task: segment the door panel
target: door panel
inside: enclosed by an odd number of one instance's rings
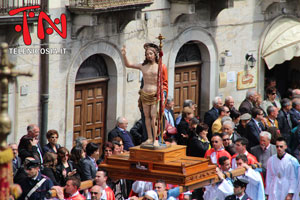
[[[174,113],[176,118],[180,112],[181,113],[183,106],[183,104],[184,100],[189,99],[193,100],[197,105],[200,105],[200,87],[201,67],[200,65],[196,65],[188,66],[185,65],[184,67],[176,66],[175,70],[174,87]],[[197,116],[199,112],[199,108],[198,106],[194,114]]]
[[[102,144],[105,140],[106,120],[106,107],[107,95],[106,97],[107,91],[107,81],[102,81],[100,82],[96,82],[84,84],[77,84],[75,88],[75,94],[74,117],[74,132],[73,141],[75,141],[77,137],[81,136],[88,138],[89,142],[100,143]]]

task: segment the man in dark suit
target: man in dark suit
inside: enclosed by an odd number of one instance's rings
[[[204,118],[204,123],[208,125],[209,129],[208,131],[208,135],[207,135],[209,139],[211,138],[213,133],[211,131],[212,124],[213,124],[215,120],[219,117],[219,113],[218,109],[223,105],[221,97],[217,96],[217,98],[216,96],[212,102],[213,106],[210,110],[205,113]]]
[[[281,100],[281,109],[278,114],[277,119],[279,128],[281,135],[287,142],[288,147],[290,147],[291,141],[291,137],[292,123],[290,114],[291,106],[292,108],[291,102],[289,99],[285,98]]]
[[[18,152],[20,157],[22,161],[23,162],[26,157],[33,157],[39,160],[40,160],[41,165],[43,162],[43,152],[41,147],[38,141],[40,131],[39,127],[35,124],[31,124],[27,126],[27,135],[24,135],[20,140],[18,148]],[[28,151],[27,140],[30,136],[32,139],[30,142],[32,146],[32,150],[30,151]],[[35,151],[38,156],[33,155]]]
[[[255,146],[251,148],[250,152],[257,158],[258,162],[262,163],[262,171],[264,179],[266,176],[267,162],[269,158],[273,155],[277,153],[276,150],[276,146],[270,143],[272,135],[268,132],[266,131],[262,131],[260,134],[260,141],[259,139],[260,144]]]
[[[126,130],[128,125],[128,122],[126,118],[124,117],[118,117],[117,120],[117,125],[114,129],[109,132],[108,137],[108,141],[111,142],[112,142],[113,138],[117,137],[121,137],[123,141],[124,145],[124,150],[128,151],[130,147],[133,147],[134,145],[133,141],[134,141],[131,134]]]
[[[260,132],[265,131],[265,128],[262,122],[263,118],[263,110],[258,108],[253,108],[252,113],[252,118],[249,123],[248,123],[246,128],[247,130],[247,137],[249,141],[249,145],[248,149],[252,149],[250,148],[257,145],[259,145],[259,136]]]
[[[292,107],[294,107],[290,110],[290,114],[293,128],[299,125],[300,125],[300,99],[298,98],[297,98],[293,100],[292,103]]]
[[[97,170],[98,170],[98,165],[96,164],[96,160],[99,156],[99,145],[91,142],[87,144],[86,149],[86,157],[80,161],[80,165],[82,169],[82,178],[81,176],[82,181],[89,180],[91,180],[95,178]]]
[[[12,161],[13,165],[13,175],[15,176],[17,172],[21,166],[21,160],[19,156],[18,155],[18,148],[17,144],[13,143],[11,144],[9,144],[9,145],[13,152],[14,157]]]
[[[258,97],[257,92],[255,90],[251,89],[247,91],[245,100],[240,104],[239,111],[241,114],[241,115],[245,113],[247,113],[251,114],[251,112],[254,107],[254,105]]]
[[[249,182],[248,180],[241,178],[237,178],[233,185],[234,185],[234,194],[226,197],[225,200],[251,200],[245,192],[247,185]]]

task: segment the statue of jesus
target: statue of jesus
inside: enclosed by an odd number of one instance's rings
[[[157,114],[157,106],[158,102],[157,93],[158,69],[159,49],[155,44],[149,43],[144,44],[145,52],[145,61],[141,64],[131,64],[128,60],[126,56],[126,49],[124,45],[122,49],[122,54],[124,61],[126,67],[131,68],[138,69],[142,71],[144,82],[143,88],[139,91],[140,99],[144,113],[145,117],[145,122],[148,138],[143,144],[152,144],[155,146],[159,146],[159,143],[157,139],[157,130],[156,126]],[[153,135],[151,134],[153,130]]]

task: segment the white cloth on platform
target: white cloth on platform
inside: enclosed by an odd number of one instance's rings
[[[132,188],[133,192],[137,193],[139,197],[145,196],[144,195],[145,193],[150,190],[153,190],[153,184],[152,182],[140,181],[135,181],[132,186]]]
[[[297,182],[296,170],[298,170],[297,165],[295,161],[296,159],[289,154],[287,152],[281,160],[280,160],[276,154],[269,158],[267,165],[266,184],[266,188],[265,192],[269,197],[270,200],[284,200],[288,193],[292,193],[294,194],[296,192]]]

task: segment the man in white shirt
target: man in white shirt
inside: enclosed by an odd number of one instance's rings
[[[269,158],[267,165],[266,184],[266,188],[265,192],[269,200],[281,200],[283,199],[288,200],[292,199],[297,187],[297,176],[296,176],[299,164],[297,160],[289,154],[287,152],[286,154],[287,144],[283,137],[281,137],[276,139],[276,146],[277,154],[276,154]]]

